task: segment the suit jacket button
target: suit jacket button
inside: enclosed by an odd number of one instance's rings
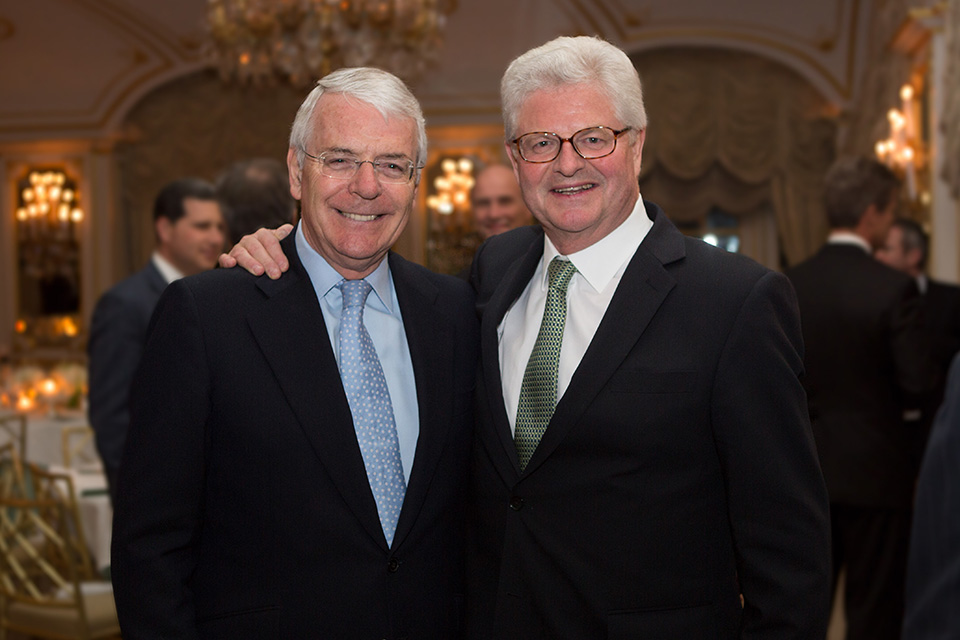
[[[521,510],[524,504],[524,499],[518,496],[515,496],[511,498],[509,505],[512,510],[517,511]]]
[[[388,562],[387,568],[389,573],[394,573],[398,571],[400,565],[400,561],[395,557],[391,557]]]

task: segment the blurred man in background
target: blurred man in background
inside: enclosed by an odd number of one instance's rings
[[[297,201],[291,196],[287,167],[273,158],[255,158],[237,162],[229,166],[217,180],[216,187],[228,228],[231,247],[244,236],[264,227],[272,229],[287,223],[294,224],[297,218]]]
[[[876,257],[882,262],[914,278],[921,294],[921,325],[929,342],[930,352],[938,381],[936,388],[922,407],[905,415],[906,419],[916,424],[921,433],[918,439],[918,456],[922,453],[934,416],[942,400],[947,373],[954,355],[960,350],[960,287],[931,279],[926,274],[929,251],[929,237],[920,225],[912,220],[899,218],[890,226],[884,245],[876,251]]]
[[[153,211],[156,244],[152,257],[141,270],[117,284],[101,296],[94,310],[88,347],[89,361],[89,419],[95,434],[97,448],[104,465],[111,497],[116,498],[117,475],[129,424],[128,401],[132,379],[139,364],[151,315],[162,292],[171,281],[213,268],[224,246],[225,226],[214,185],[197,178],[183,178],[166,185],[157,196]]]
[[[832,167],[825,178],[824,202],[831,232],[826,244],[811,258],[787,271],[798,297],[805,350],[806,388],[811,420],[831,505],[834,588],[841,569],[845,569],[845,608],[849,640],[898,640],[902,621],[906,560],[914,485],[918,469],[915,447],[916,431],[904,424],[903,410],[918,406],[931,384],[927,354],[918,321],[919,297],[915,280],[874,260],[873,252],[884,244],[898,204],[899,180],[886,166],[870,158],[843,158]]]
[[[483,241],[492,236],[522,226],[533,224],[533,217],[523,200],[519,186],[512,170],[505,165],[495,164],[486,167],[477,174],[471,196],[475,229]]]

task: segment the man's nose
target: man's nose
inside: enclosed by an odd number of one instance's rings
[[[351,180],[351,191],[365,199],[372,199],[377,197],[382,192],[373,161],[361,161],[358,165],[357,171]]]

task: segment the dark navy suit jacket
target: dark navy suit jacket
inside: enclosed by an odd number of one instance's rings
[[[907,578],[904,640],[943,640],[960,636],[960,508],[960,355],[953,360],[948,379],[944,402],[936,416],[921,468],[916,495]]]
[[[95,434],[97,448],[104,465],[112,498],[116,493],[117,474],[129,425],[129,394],[133,378],[140,361],[150,319],[156,305],[168,283],[150,260],[144,268],[109,289],[98,301],[94,311],[88,348],[89,362],[89,419]]]

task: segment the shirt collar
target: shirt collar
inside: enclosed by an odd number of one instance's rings
[[[331,290],[346,279],[330,265],[306,240],[303,230],[303,225],[298,223],[296,231],[295,241],[298,255],[319,297],[325,297]],[[374,292],[384,307],[389,313],[393,313],[392,297],[390,293],[390,278],[389,261],[384,258],[375,270],[364,278],[372,287]]]
[[[603,292],[625,264],[630,260],[653,225],[644,207],[642,198],[638,198],[632,212],[623,223],[607,235],[588,247],[566,257],[573,263],[579,273],[595,292]],[[548,285],[548,266],[554,257],[560,255],[550,239],[545,235],[544,251],[541,266],[542,285],[545,289]]]
[[[184,274],[181,272],[171,263],[157,251],[154,251],[151,258],[154,265],[168,284],[176,280],[183,278]]]
[[[828,244],[842,244],[858,246],[871,256],[873,254],[871,247],[864,238],[854,233],[847,231],[831,231],[827,241]]]

